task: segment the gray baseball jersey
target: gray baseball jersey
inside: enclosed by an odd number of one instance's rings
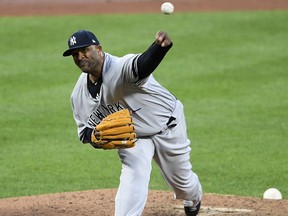
[[[133,64],[136,64],[133,60],[139,56],[138,54],[129,54],[122,57],[118,57],[105,53],[105,58],[102,75],[102,80],[103,80],[99,94],[94,99],[90,94],[87,87],[87,74],[83,72],[80,76],[71,95],[71,100],[74,117],[78,127],[78,134],[79,138],[82,137],[85,127],[94,128],[103,118],[112,113],[122,109],[127,108],[132,111],[133,121],[134,121],[136,133],[138,137],[150,136],[160,132],[167,122],[176,106],[176,99],[168,90],[163,87],[154,79],[152,74],[146,78],[139,81],[132,69]],[[137,70],[136,65],[133,66]]]

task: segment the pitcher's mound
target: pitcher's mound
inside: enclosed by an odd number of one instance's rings
[[[3,216],[35,216],[39,215],[44,216],[80,216],[110,216],[114,215],[114,198],[116,193],[116,189],[102,189],[100,190],[95,190],[52,194],[24,197],[20,197],[0,199],[0,215]],[[200,216],[213,215],[244,215],[249,215],[253,216],[260,215],[264,215],[283,216],[287,214],[288,210],[288,200],[265,200],[258,198],[231,196],[227,196],[212,194],[204,194],[200,212]],[[158,191],[150,190],[146,206],[142,216],[184,216],[182,201],[174,199],[172,193],[168,191]]]

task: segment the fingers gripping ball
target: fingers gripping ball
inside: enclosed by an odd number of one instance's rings
[[[110,149],[130,148],[135,146],[136,139],[136,135],[130,111],[127,109],[125,109],[120,111],[113,113],[109,115],[100,122],[93,131],[91,137],[92,144],[95,148]]]

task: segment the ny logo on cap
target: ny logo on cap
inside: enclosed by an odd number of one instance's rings
[[[73,35],[70,39],[70,46],[74,45],[78,42],[76,42],[76,37],[74,36]]]

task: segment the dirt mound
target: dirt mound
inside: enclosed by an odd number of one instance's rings
[[[72,192],[23,197],[0,199],[0,215],[5,216],[33,216],[31,215],[52,216],[56,215],[59,216],[92,216],[110,216],[114,214],[114,198],[116,193],[116,189],[102,189],[100,190],[93,190],[77,192]],[[237,215],[262,216],[266,215],[281,216],[287,215],[288,209],[288,200],[266,200],[258,198],[233,196],[227,196],[211,194],[204,194],[202,205],[200,212],[200,216],[213,215]],[[184,216],[182,201],[174,199],[172,192],[166,191],[154,191],[149,191],[148,200],[142,216]]]

